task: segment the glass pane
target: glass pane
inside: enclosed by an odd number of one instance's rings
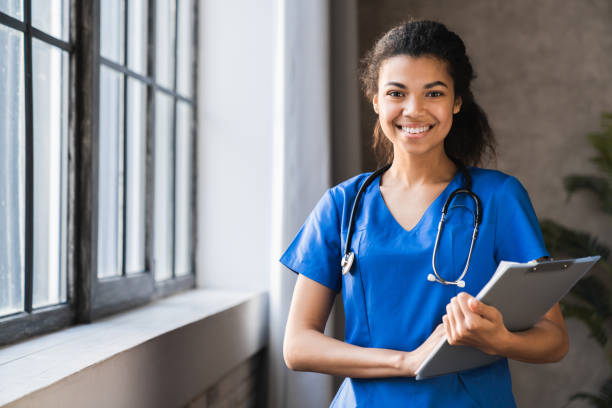
[[[64,41],[68,41],[69,17],[69,0],[32,0],[32,23],[34,27]]]
[[[173,187],[172,182],[173,178],[173,142],[173,98],[163,93],[157,91],[155,101],[155,127],[154,150],[154,241],[153,262],[156,280],[162,280],[172,277],[173,227],[172,229],[173,217]]]
[[[123,148],[123,85],[122,74],[101,65],[100,70],[100,104],[98,144],[99,148],[98,201],[98,250],[97,254],[98,274],[99,278],[121,275],[122,255],[122,204],[123,182],[122,178]]]
[[[125,30],[124,25],[124,8],[122,0],[105,0],[100,2],[100,52],[101,56],[123,65],[124,59],[124,34]]]
[[[178,16],[179,22],[177,34],[178,34],[177,45],[177,92],[188,97],[193,96],[193,57],[195,28],[193,23],[194,17],[192,0],[178,0]]]
[[[20,20],[23,20],[23,5],[22,0],[0,0],[0,12],[7,14],[11,16]]]
[[[147,23],[148,19],[148,0],[129,0],[128,5],[128,68],[143,75],[147,75],[147,39],[148,27]]]
[[[25,201],[25,138],[24,93],[23,38],[21,33],[0,25],[0,316],[24,310]]]
[[[177,107],[176,152],[175,169],[175,229],[175,272],[177,276],[191,274],[191,250],[192,238],[191,231],[193,223],[192,212],[192,201],[193,175],[192,168],[193,140],[192,125],[193,111],[190,104],[178,101]]]
[[[67,285],[64,249],[66,226],[66,161],[68,89],[68,54],[60,49],[33,38],[33,60],[34,170],[34,229],[33,252],[33,307],[37,307],[60,303],[66,301],[66,289]]]
[[[127,93],[127,114],[126,119],[127,133],[126,140],[127,158],[126,168],[127,172],[126,179],[127,186],[126,191],[126,273],[141,272],[145,271],[145,246],[146,180],[145,163],[146,155],[146,85],[129,77]]]
[[[156,2],[156,55],[155,76],[158,84],[169,89],[174,89],[174,49],[175,27],[175,1],[167,0],[162,0]]]

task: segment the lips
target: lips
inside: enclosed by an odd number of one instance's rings
[[[424,124],[412,124],[408,125],[396,125],[397,128],[405,135],[410,138],[417,138],[422,136],[428,133],[428,131],[434,127],[434,125]]]

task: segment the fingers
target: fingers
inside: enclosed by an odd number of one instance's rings
[[[459,306],[457,298],[453,297],[449,303],[446,308],[447,313],[445,326],[447,330],[447,339],[451,345],[456,343],[458,339],[461,335],[464,316],[463,312]],[[444,323],[444,317],[443,320]]]
[[[456,302],[458,306],[461,310],[463,314],[463,320],[462,320],[465,331],[470,332],[476,328],[478,321],[479,316],[473,312],[468,303],[473,297],[463,291],[456,296]]]
[[[447,331],[447,339],[451,345],[462,344],[470,344],[470,336],[475,328],[477,328],[479,316],[472,312],[468,303],[472,297],[465,292],[461,292],[456,296],[452,298],[446,308],[447,314],[443,318],[443,323]]]
[[[447,314],[444,314],[442,318],[443,324],[445,328],[447,342],[452,345],[454,340],[453,330],[452,325],[451,325]]]
[[[474,313],[488,320],[492,321],[498,318],[499,312],[495,307],[489,306],[481,302],[474,298],[470,298],[468,305],[469,309]]]
[[[479,301],[467,293],[461,292],[451,299],[446,308],[446,313],[442,318],[447,340],[450,345],[462,345],[476,347],[490,354],[496,353],[494,346],[499,343],[498,339],[507,331],[503,323],[503,318],[499,310],[494,307],[485,304]]]

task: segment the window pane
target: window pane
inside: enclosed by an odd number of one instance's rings
[[[100,2],[100,55],[120,64],[124,64],[124,9],[122,0],[105,0]]]
[[[123,182],[122,177],[123,149],[122,145],[123,123],[123,82],[121,74],[104,66],[100,66],[100,102],[98,146],[99,151],[98,198],[98,250],[97,254],[98,278],[121,275],[122,253],[122,202]]]
[[[193,54],[194,46],[193,41],[195,28],[193,22],[194,18],[193,5],[193,0],[178,0],[178,16],[179,22],[177,34],[178,34],[177,45],[177,92],[188,97],[193,95],[192,83],[193,69]]]
[[[163,280],[172,277],[173,223],[173,207],[172,203],[173,187],[172,183],[173,177],[173,154],[172,150],[173,126],[173,98],[157,91],[155,101],[155,127],[154,150],[154,242],[153,261],[156,280]]]
[[[178,101],[177,106],[176,152],[175,169],[175,231],[175,273],[177,276],[191,274],[191,231],[193,220],[191,212],[191,204],[193,180],[192,166],[193,142],[192,125],[193,111],[190,104]]]
[[[130,0],[128,3],[128,67],[132,70],[137,72],[143,75],[147,75],[147,38],[148,28],[147,24],[148,18],[148,0]]]
[[[175,27],[175,1],[171,0],[162,0],[156,2],[156,55],[155,78],[160,85],[169,89],[174,89],[174,49]]]
[[[33,268],[34,281],[33,286],[33,307],[39,307],[66,301],[66,274],[64,248],[66,228],[66,161],[68,86],[68,54],[60,49],[33,38],[33,66],[34,164],[34,215]]]
[[[23,39],[22,33],[0,25],[0,316],[24,310],[24,267],[25,235],[25,141]]]
[[[145,185],[146,134],[146,85],[139,81],[129,78],[128,85],[127,115],[126,119],[127,133],[126,139],[127,159],[126,167],[127,171],[126,180],[127,184],[126,193],[126,273],[141,272],[145,270],[145,228],[146,196]]]
[[[22,0],[0,0],[0,12],[2,12],[20,20],[23,20],[23,7]]]
[[[32,22],[33,26],[55,37],[66,41],[68,40],[69,18],[69,0],[32,0]]]

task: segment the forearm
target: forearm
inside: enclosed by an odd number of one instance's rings
[[[561,328],[553,322],[544,318],[530,329],[519,332],[508,332],[500,347],[499,354],[515,360],[531,363],[550,363],[559,361],[567,354],[569,347],[569,340],[566,331]]]
[[[387,349],[361,347],[346,343],[327,336],[322,333],[312,329],[305,329],[287,339],[284,346],[285,361],[290,369],[298,371],[310,371],[348,377],[359,378],[389,377],[398,376],[408,376],[413,375],[414,369],[411,353]]]

